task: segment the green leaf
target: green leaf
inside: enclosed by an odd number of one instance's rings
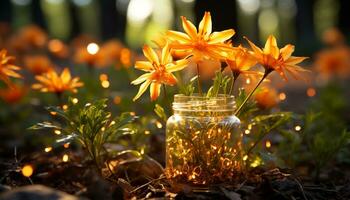
[[[158,104],[156,104],[154,110],[154,111],[158,117],[164,121],[165,122],[166,122],[168,118],[163,107]]]

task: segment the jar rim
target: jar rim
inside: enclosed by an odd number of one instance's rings
[[[215,113],[224,112],[233,112],[236,108],[235,96],[231,95],[219,94],[215,97],[211,97],[203,96],[198,94],[194,94],[190,96],[187,96],[183,94],[177,94],[175,95],[174,96],[174,101],[172,106],[174,111],[193,112],[217,112]]]

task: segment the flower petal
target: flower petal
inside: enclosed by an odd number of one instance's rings
[[[275,37],[272,35],[270,35],[267,40],[266,42],[263,50],[265,54],[268,54],[272,55],[276,60],[279,56],[279,49],[277,45],[277,41]]]
[[[166,67],[167,72],[171,72],[170,73],[172,72],[179,71],[183,69],[188,66],[189,62],[189,61],[185,59],[181,59],[183,60],[179,60],[175,62],[177,63],[168,65]]]
[[[133,97],[133,101],[136,101],[147,89],[151,82],[151,80],[148,80],[146,81],[142,84],[141,85],[138,92],[134,98]]]
[[[71,80],[71,76],[70,72],[68,68],[64,68],[64,69],[61,74],[60,77],[63,83],[67,83]]]
[[[148,72],[152,71],[154,69],[152,63],[151,63],[147,61],[137,61],[135,64],[135,68],[141,70]]]
[[[294,45],[289,44],[287,45],[280,50],[281,55],[284,61],[288,59],[289,57],[290,59],[290,57],[294,51],[295,48]]]
[[[164,83],[164,84],[173,86],[174,85],[177,83],[177,80],[175,76],[171,73],[165,73],[163,79],[162,78],[162,83]]]
[[[292,56],[290,57],[286,60],[285,61],[286,64],[290,65],[294,65],[300,63],[309,57],[296,57]]]
[[[244,35],[244,40],[245,38],[251,47],[255,54],[260,55],[263,53],[261,49],[258,47],[246,37]]]
[[[182,16],[181,19],[182,17],[182,23],[184,31],[193,39],[196,39],[197,37],[197,30],[195,26],[188,20],[186,19],[187,18]]]
[[[132,80],[131,84],[136,85],[137,85],[143,82],[150,77],[151,73],[146,73],[142,75],[133,81]]]
[[[199,35],[200,35],[204,37],[204,39],[207,39],[212,31],[212,22],[210,12],[205,12],[204,16],[199,25],[199,31],[198,29]]]
[[[190,42],[190,37],[184,33],[176,31],[172,31],[170,30],[166,32],[166,34],[170,40],[174,40],[179,42],[181,43],[185,43]]]
[[[147,45],[144,45],[143,50],[143,52],[146,58],[153,63],[157,63],[155,64],[159,65],[159,61],[158,57],[156,53],[152,48]]]
[[[226,30],[218,32],[213,32],[210,36],[210,38],[208,42],[210,44],[219,43],[224,42],[232,37],[235,33],[234,29],[229,29],[227,30]]]
[[[169,62],[170,62],[170,50],[169,45],[170,44],[166,43],[162,50],[161,60],[161,64],[164,65]]]
[[[152,82],[154,83],[151,83],[150,88],[150,96],[152,101],[156,100],[159,97],[161,88],[161,84],[156,82]]]

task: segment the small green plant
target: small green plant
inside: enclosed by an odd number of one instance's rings
[[[53,129],[60,132],[64,136],[56,141],[60,143],[65,143],[75,141],[82,145],[98,169],[101,169],[104,163],[104,157],[107,152],[104,145],[109,142],[117,141],[121,137],[126,134],[132,134],[134,131],[127,126],[136,118],[128,113],[123,113],[119,116],[113,118],[110,112],[107,111],[107,100],[105,99],[83,105],[78,103],[73,99],[69,99],[68,107],[66,110],[59,107],[48,107],[47,110],[62,119],[57,123],[47,122],[38,123],[29,129]]]

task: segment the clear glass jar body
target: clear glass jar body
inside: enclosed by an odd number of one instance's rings
[[[235,104],[234,97],[221,95],[211,98],[196,96],[175,95],[173,105],[174,114],[168,119],[166,127],[166,172],[167,178],[172,179],[179,183],[188,183],[196,185],[203,185],[219,183],[229,181],[238,177],[241,171],[241,164],[242,156],[241,154],[242,134],[239,129],[240,121],[234,114],[235,108]]]

